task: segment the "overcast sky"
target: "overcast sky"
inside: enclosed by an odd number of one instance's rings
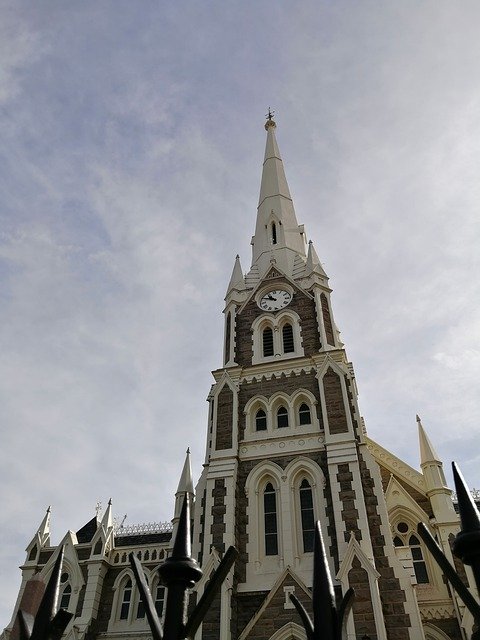
[[[416,412],[446,464],[457,459],[472,487],[480,485],[479,217],[480,179],[480,3],[473,2],[318,2],[238,1],[220,2],[5,0],[0,5],[0,195],[0,423],[3,437],[0,449],[0,629],[8,623],[19,584],[24,552],[48,506],[52,505],[52,541],[57,544],[68,529],[77,530],[94,515],[96,503],[113,499],[114,514],[130,523],[171,519],[174,492],[188,444],[197,478],[203,463],[207,396],[212,380],[210,371],[221,366],[223,298],[237,252],[248,271],[265,141],[264,116],[269,106],[276,110],[277,136],[296,210],[330,277],[334,315],[356,372],[360,406],[370,436],[418,468]]]

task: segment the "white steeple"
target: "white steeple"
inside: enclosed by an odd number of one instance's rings
[[[297,254],[306,259],[306,251],[303,227],[298,225],[294,208],[284,171],[283,164],[275,136],[276,125],[270,112],[265,126],[267,136],[256,225],[255,234],[252,239],[252,266],[257,265],[261,276],[266,272],[270,264],[274,260],[277,266],[288,275],[292,274],[294,261]]]
[[[193,507],[194,501],[194,488],[190,457],[190,449],[187,448],[185,461],[175,496],[175,507],[174,516],[172,520],[173,527],[172,538],[171,537],[172,544],[175,539],[177,529],[183,503],[184,495],[189,494],[190,503]],[[193,518],[193,509],[191,509],[191,518]]]
[[[434,462],[442,464],[440,459],[428,437],[423,427],[420,417],[417,414],[416,419],[418,426],[419,438],[420,454],[420,458],[421,466],[428,463]]]
[[[418,426],[420,450],[420,454],[421,468],[424,476],[427,493],[437,522],[446,523],[453,521],[456,519],[451,498],[451,491],[447,486],[445,475],[443,469],[443,464],[438,455],[435,451],[423,427],[420,417],[417,414],[416,418]]]
[[[245,283],[243,274],[240,262],[240,258],[238,254],[236,256],[231,278],[227,290],[227,296],[234,290],[241,291],[245,289]]]

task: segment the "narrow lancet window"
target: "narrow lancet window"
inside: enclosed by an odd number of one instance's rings
[[[425,584],[429,582],[429,579],[427,571],[426,564],[424,560],[422,550],[419,539],[415,535],[411,535],[409,539],[409,545],[411,549],[412,556],[414,569],[417,581],[420,584]]]
[[[68,610],[68,609],[70,602],[72,590],[70,584],[67,584],[64,588],[61,596],[59,608],[61,609]]]
[[[291,353],[295,351],[294,346],[294,342],[293,329],[291,324],[285,324],[282,329],[283,343],[283,349],[284,353]]]
[[[255,427],[256,431],[263,431],[267,430],[267,417],[265,411],[261,409],[260,409],[256,412],[255,419]]]
[[[288,416],[288,412],[286,408],[282,406],[278,409],[277,414],[277,427],[279,428],[288,427],[289,425]]]
[[[165,587],[161,586],[162,585],[157,585],[155,593],[155,607],[158,617],[161,618],[163,614],[164,603],[165,597]]]
[[[272,233],[272,244],[277,244],[277,234],[276,225],[273,221],[271,229]]]
[[[129,615],[130,606],[132,597],[132,583],[129,578],[125,584],[123,591],[120,612],[120,620],[127,620]]]
[[[225,364],[229,363],[230,357],[230,353],[231,331],[231,312],[229,312],[227,316],[226,322],[225,339]]]
[[[277,517],[276,508],[276,493],[271,483],[268,483],[265,488],[264,495],[264,517],[265,539],[265,555],[278,555]]]
[[[302,425],[307,425],[311,424],[311,414],[309,406],[305,403],[300,404],[299,413],[299,424]]]
[[[300,486],[300,499],[301,521],[302,528],[303,548],[305,553],[313,551],[314,543],[314,522],[313,499],[311,486],[307,480],[303,479]]]
[[[273,333],[272,328],[268,327],[263,330],[263,356],[265,357],[274,355],[273,338]]]

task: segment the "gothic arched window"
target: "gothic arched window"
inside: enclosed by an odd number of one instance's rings
[[[161,618],[163,613],[165,597],[165,587],[159,584],[157,584],[155,591],[155,607],[158,617]]]
[[[287,409],[283,406],[281,406],[277,411],[277,427],[279,428],[288,427],[289,425],[288,417],[288,413]]]
[[[283,326],[282,330],[283,346],[283,353],[293,353],[295,350],[294,345],[294,341],[293,328],[291,324],[288,323]]]
[[[67,583],[63,589],[60,600],[59,607],[61,609],[68,610],[68,608],[70,604],[70,602],[72,591],[71,585]]]
[[[130,607],[132,599],[132,582],[130,578],[125,582],[121,596],[120,615],[120,620],[127,620],[129,615]]]
[[[267,417],[265,412],[263,409],[259,409],[256,413],[255,418],[255,427],[256,431],[263,431],[267,430]]]
[[[419,539],[415,535],[411,535],[409,539],[409,545],[411,549],[412,556],[414,569],[417,581],[420,584],[424,584],[429,583],[429,579],[427,571],[426,564],[423,557],[423,554]]]
[[[226,324],[225,339],[225,364],[229,363],[230,357],[230,353],[231,331],[231,312],[229,312],[227,316]]]
[[[269,326],[263,330],[263,356],[265,357],[274,355],[273,331]]]
[[[307,425],[311,424],[311,415],[310,408],[306,403],[302,403],[299,408],[299,424],[302,425]]]
[[[278,549],[277,518],[276,493],[272,483],[268,482],[264,491],[264,526],[265,548],[265,555],[278,555]]]
[[[307,479],[303,479],[300,485],[300,507],[303,543],[303,552],[312,552],[314,547],[314,526],[315,528],[312,489]]]
[[[275,222],[272,222],[271,230],[272,234],[272,244],[277,244],[277,233],[276,226]]]

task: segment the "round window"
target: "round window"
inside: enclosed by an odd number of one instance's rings
[[[409,530],[409,526],[404,522],[399,522],[397,525],[397,530],[401,533],[405,533]]]

